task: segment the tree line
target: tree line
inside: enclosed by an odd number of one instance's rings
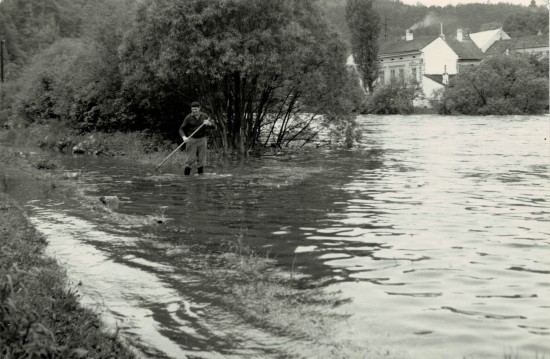
[[[306,141],[319,130],[314,124],[319,118],[336,125],[353,126],[351,112],[359,106],[361,91],[355,77],[346,67],[347,47],[340,35],[329,23],[316,0],[288,0],[284,1],[236,0],[217,2],[198,0],[168,2],[120,0],[4,0],[0,5],[0,18],[10,19],[0,30],[0,34],[9,44],[7,50],[10,73],[9,91],[3,91],[3,109],[10,103],[10,113],[2,115],[27,123],[61,121],[80,131],[125,131],[146,130],[176,136],[183,114],[189,111],[189,103],[198,99],[217,125],[216,142],[223,150],[245,153],[256,147],[268,145],[284,146],[299,138]],[[24,8],[28,16],[13,16]]]

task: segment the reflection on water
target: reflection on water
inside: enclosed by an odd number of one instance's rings
[[[132,163],[109,159],[84,157],[62,159],[69,171],[82,170],[93,195],[117,195],[121,200],[118,212],[137,215],[163,214],[172,220],[155,229],[154,234],[171,240],[220,242],[241,237],[256,250],[272,254],[282,266],[295,267],[355,300],[341,308],[353,316],[336,331],[344,338],[376,348],[378,355],[403,358],[502,358],[505,352],[518,352],[526,357],[550,353],[550,284],[550,209],[548,119],[541,117],[519,117],[455,118],[432,116],[397,116],[361,118],[365,134],[363,148],[349,152],[325,151],[218,164],[204,177],[182,178],[182,170],[166,167],[161,174]],[[295,343],[285,343],[238,320],[211,303],[219,293],[171,263],[163,253],[167,248],[151,247],[142,233],[95,224],[92,219],[76,224],[78,212],[66,203],[49,208],[44,201],[33,202],[33,220],[42,231],[49,233],[59,256],[74,271],[73,278],[83,280],[96,304],[102,297],[114,318],[124,319],[135,345],[151,355],[157,350],[175,358],[185,355],[201,357],[258,355],[266,356],[293,345],[293,352],[300,352]],[[27,201],[44,195],[26,191],[18,197]],[[2,188],[13,193],[14,184],[4,178]],[[143,347],[135,343],[138,337],[147,342]],[[124,288],[117,293],[109,287]],[[84,256],[94,263],[83,263]]]

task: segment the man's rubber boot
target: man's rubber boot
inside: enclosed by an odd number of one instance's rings
[[[184,174],[185,176],[189,176],[191,171],[191,168],[189,167],[185,167]]]
[[[198,174],[201,175],[203,174],[204,170],[204,168],[202,167],[198,167]]]

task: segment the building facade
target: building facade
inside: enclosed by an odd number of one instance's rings
[[[379,83],[386,84],[394,82],[409,83],[414,86],[418,86],[422,93],[414,102],[415,106],[425,107],[429,106],[429,101],[442,89],[448,84],[450,78],[457,74],[463,66],[469,66],[482,60],[482,54],[473,42],[462,34],[462,30],[457,31],[457,38],[446,39],[445,35],[415,37],[412,31],[408,30],[402,39],[382,45],[379,52]]]
[[[475,66],[485,58],[502,54],[519,53],[533,54],[539,57],[549,57],[550,52],[548,35],[527,36],[513,39],[502,28],[493,30],[469,34],[465,34],[461,28],[457,30],[456,36],[446,36],[442,33],[438,36],[425,36],[415,37],[412,30],[407,30],[405,36],[398,40],[385,43],[379,49],[379,84],[400,83],[418,87],[422,94],[414,102],[414,106],[427,107],[432,99],[443,89],[448,85],[451,78],[468,67]]]

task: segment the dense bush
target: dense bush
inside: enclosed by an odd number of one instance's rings
[[[27,123],[61,120],[82,131],[96,130],[109,131],[130,129],[134,124],[135,116],[130,113],[122,98],[120,91],[122,81],[119,70],[118,50],[125,30],[128,26],[133,12],[128,0],[113,1],[107,0],[100,0],[94,4],[83,4],[82,11],[87,11],[87,16],[79,22],[84,35],[73,38],[62,38],[55,41],[43,51],[27,60],[28,64],[17,79],[18,90],[13,105],[15,115]]]
[[[393,81],[388,84],[378,86],[369,98],[364,112],[378,114],[408,114],[414,112],[413,104],[413,100],[420,95],[420,90],[417,84],[410,84],[403,82]]]
[[[470,68],[462,72],[455,77],[443,95],[438,105],[440,113],[457,113],[473,115],[494,115],[529,114],[536,114],[545,112],[548,108],[549,87],[548,82],[548,70],[535,59],[521,55],[503,56],[486,59],[479,66]]]
[[[52,120],[67,119],[71,117],[73,105],[81,96],[85,96],[89,90],[89,86],[97,79],[102,64],[97,60],[97,44],[77,39],[64,39],[55,43],[34,59],[19,80],[20,90],[16,99],[15,108],[18,114],[28,122],[48,122]]]

